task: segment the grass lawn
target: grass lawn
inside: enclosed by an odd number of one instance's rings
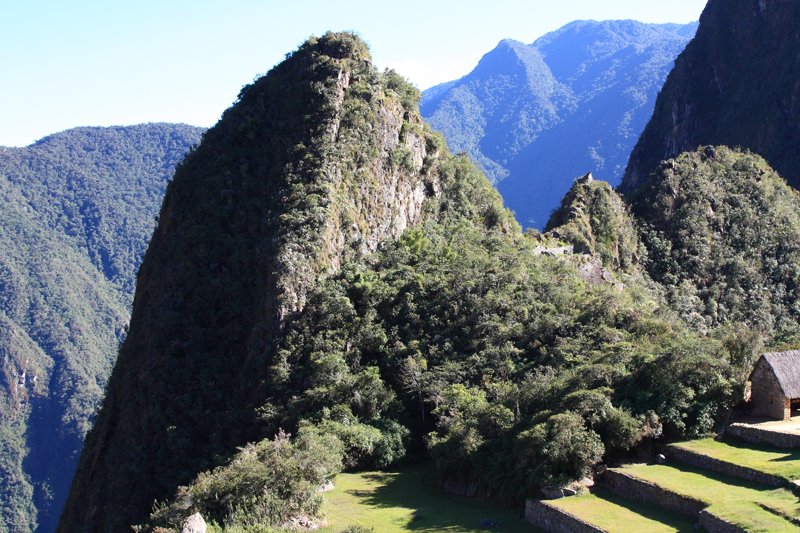
[[[494,507],[479,500],[444,494],[435,483],[435,474],[431,465],[409,467],[395,472],[371,472],[339,475],[335,481],[335,489],[325,494],[328,526],[320,531],[338,533],[350,525],[358,525],[374,528],[376,533],[427,532],[472,533],[491,531],[498,532],[542,533],[540,529],[517,517],[523,510],[511,510]],[[485,529],[477,524],[484,519],[493,519],[500,523],[500,528]]]
[[[672,444],[672,446],[702,454],[724,461],[746,467],[780,477],[788,481],[800,480],[800,450],[784,450],[767,445],[750,444],[731,436],[722,441],[716,441],[711,438]]]
[[[570,514],[611,533],[683,533],[694,532],[695,519],[674,513],[650,504],[621,497],[605,492],[564,498],[548,501],[548,503]]]
[[[789,490],[781,488],[777,489],[764,485],[739,479],[677,463],[662,465],[630,465],[622,467],[620,471],[651,482],[680,494],[690,496],[709,503],[709,511],[718,516],[734,523],[751,532],[785,532],[800,533],[800,528],[783,518],[765,510],[757,504],[761,503],[791,517],[800,516],[800,505],[797,498]]]

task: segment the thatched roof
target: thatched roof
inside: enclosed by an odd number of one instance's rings
[[[756,364],[757,367],[763,359],[769,365],[777,380],[785,397],[790,398],[800,398],[800,350],[789,351],[763,354]]]

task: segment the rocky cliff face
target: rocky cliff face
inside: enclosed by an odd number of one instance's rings
[[[563,199],[560,207],[554,211],[546,227],[547,237],[571,243],[575,253],[586,254],[599,257],[603,264],[619,271],[630,272],[639,264],[641,258],[640,245],[634,220],[630,214],[628,207],[607,182],[594,180],[591,173],[578,179]]]
[[[660,94],[652,117],[630,157],[620,190],[629,194],[645,182],[661,161],[706,144],[736,146],[758,153],[794,187],[800,186],[800,170],[797,147],[800,136],[800,108],[798,101],[800,92],[800,3],[780,0],[710,0],[704,10],[696,36],[679,57]]]
[[[201,145],[179,166],[166,194],[159,222],[139,274],[129,334],[120,352],[101,411],[87,439],[59,531],[119,531],[146,518],[155,499],[164,499],[200,471],[220,463],[260,430],[256,407],[263,404],[266,375],[285,326],[304,305],[309,291],[321,280],[337,270],[342,261],[375,250],[384,239],[399,237],[405,229],[437,215],[444,183],[436,168],[445,141],[424,128],[416,109],[417,91],[393,72],[378,74],[372,65],[365,44],[351,34],[330,34],[309,40],[270,73],[243,89],[238,100],[205,136]]]

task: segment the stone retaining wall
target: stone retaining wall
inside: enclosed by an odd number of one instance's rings
[[[595,526],[589,524],[559,509],[554,507],[543,501],[537,500],[526,500],[525,519],[535,526],[551,533],[606,533],[605,531]]]
[[[763,503],[758,502],[758,505],[764,510],[782,518],[795,525],[800,526],[800,517],[794,517],[778,509],[773,508]]]
[[[761,483],[776,487],[783,486],[786,482],[782,478],[752,469],[710,457],[706,455],[672,446],[668,446],[665,450],[667,456],[678,461],[700,468],[716,472],[738,478]]]
[[[699,513],[699,521],[703,528],[705,530],[711,533],[749,533],[748,531],[708,512],[704,510]]]
[[[700,513],[708,504],[697,499],[679,494],[649,482],[645,481],[615,470],[608,469],[602,475],[603,485],[610,491],[621,496],[654,504],[674,512],[698,519]]]
[[[737,436],[750,443],[767,443],[780,448],[787,449],[800,447],[800,434],[795,434],[780,432],[740,423],[734,423],[727,428],[726,434]]]

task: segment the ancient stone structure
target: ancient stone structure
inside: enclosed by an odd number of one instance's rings
[[[791,417],[791,404],[793,399],[800,399],[800,350],[789,351],[763,354],[756,363],[749,379],[751,383],[751,398],[754,408],[752,414],[756,416],[767,416],[781,420],[785,420]]]
[[[773,430],[756,425],[740,423],[735,423],[727,428],[727,434],[741,438],[747,442],[755,444],[762,443],[767,443],[779,448],[785,449],[800,448],[800,434]]]
[[[605,533],[604,530],[589,524],[580,519],[557,508],[543,501],[537,500],[526,500],[525,519],[532,524],[551,533]]]
[[[750,468],[711,457],[707,455],[688,450],[675,446],[668,446],[666,450],[667,455],[672,459],[706,470],[712,471],[738,478],[765,484],[775,487],[779,487],[786,484],[786,480],[776,476]]]

